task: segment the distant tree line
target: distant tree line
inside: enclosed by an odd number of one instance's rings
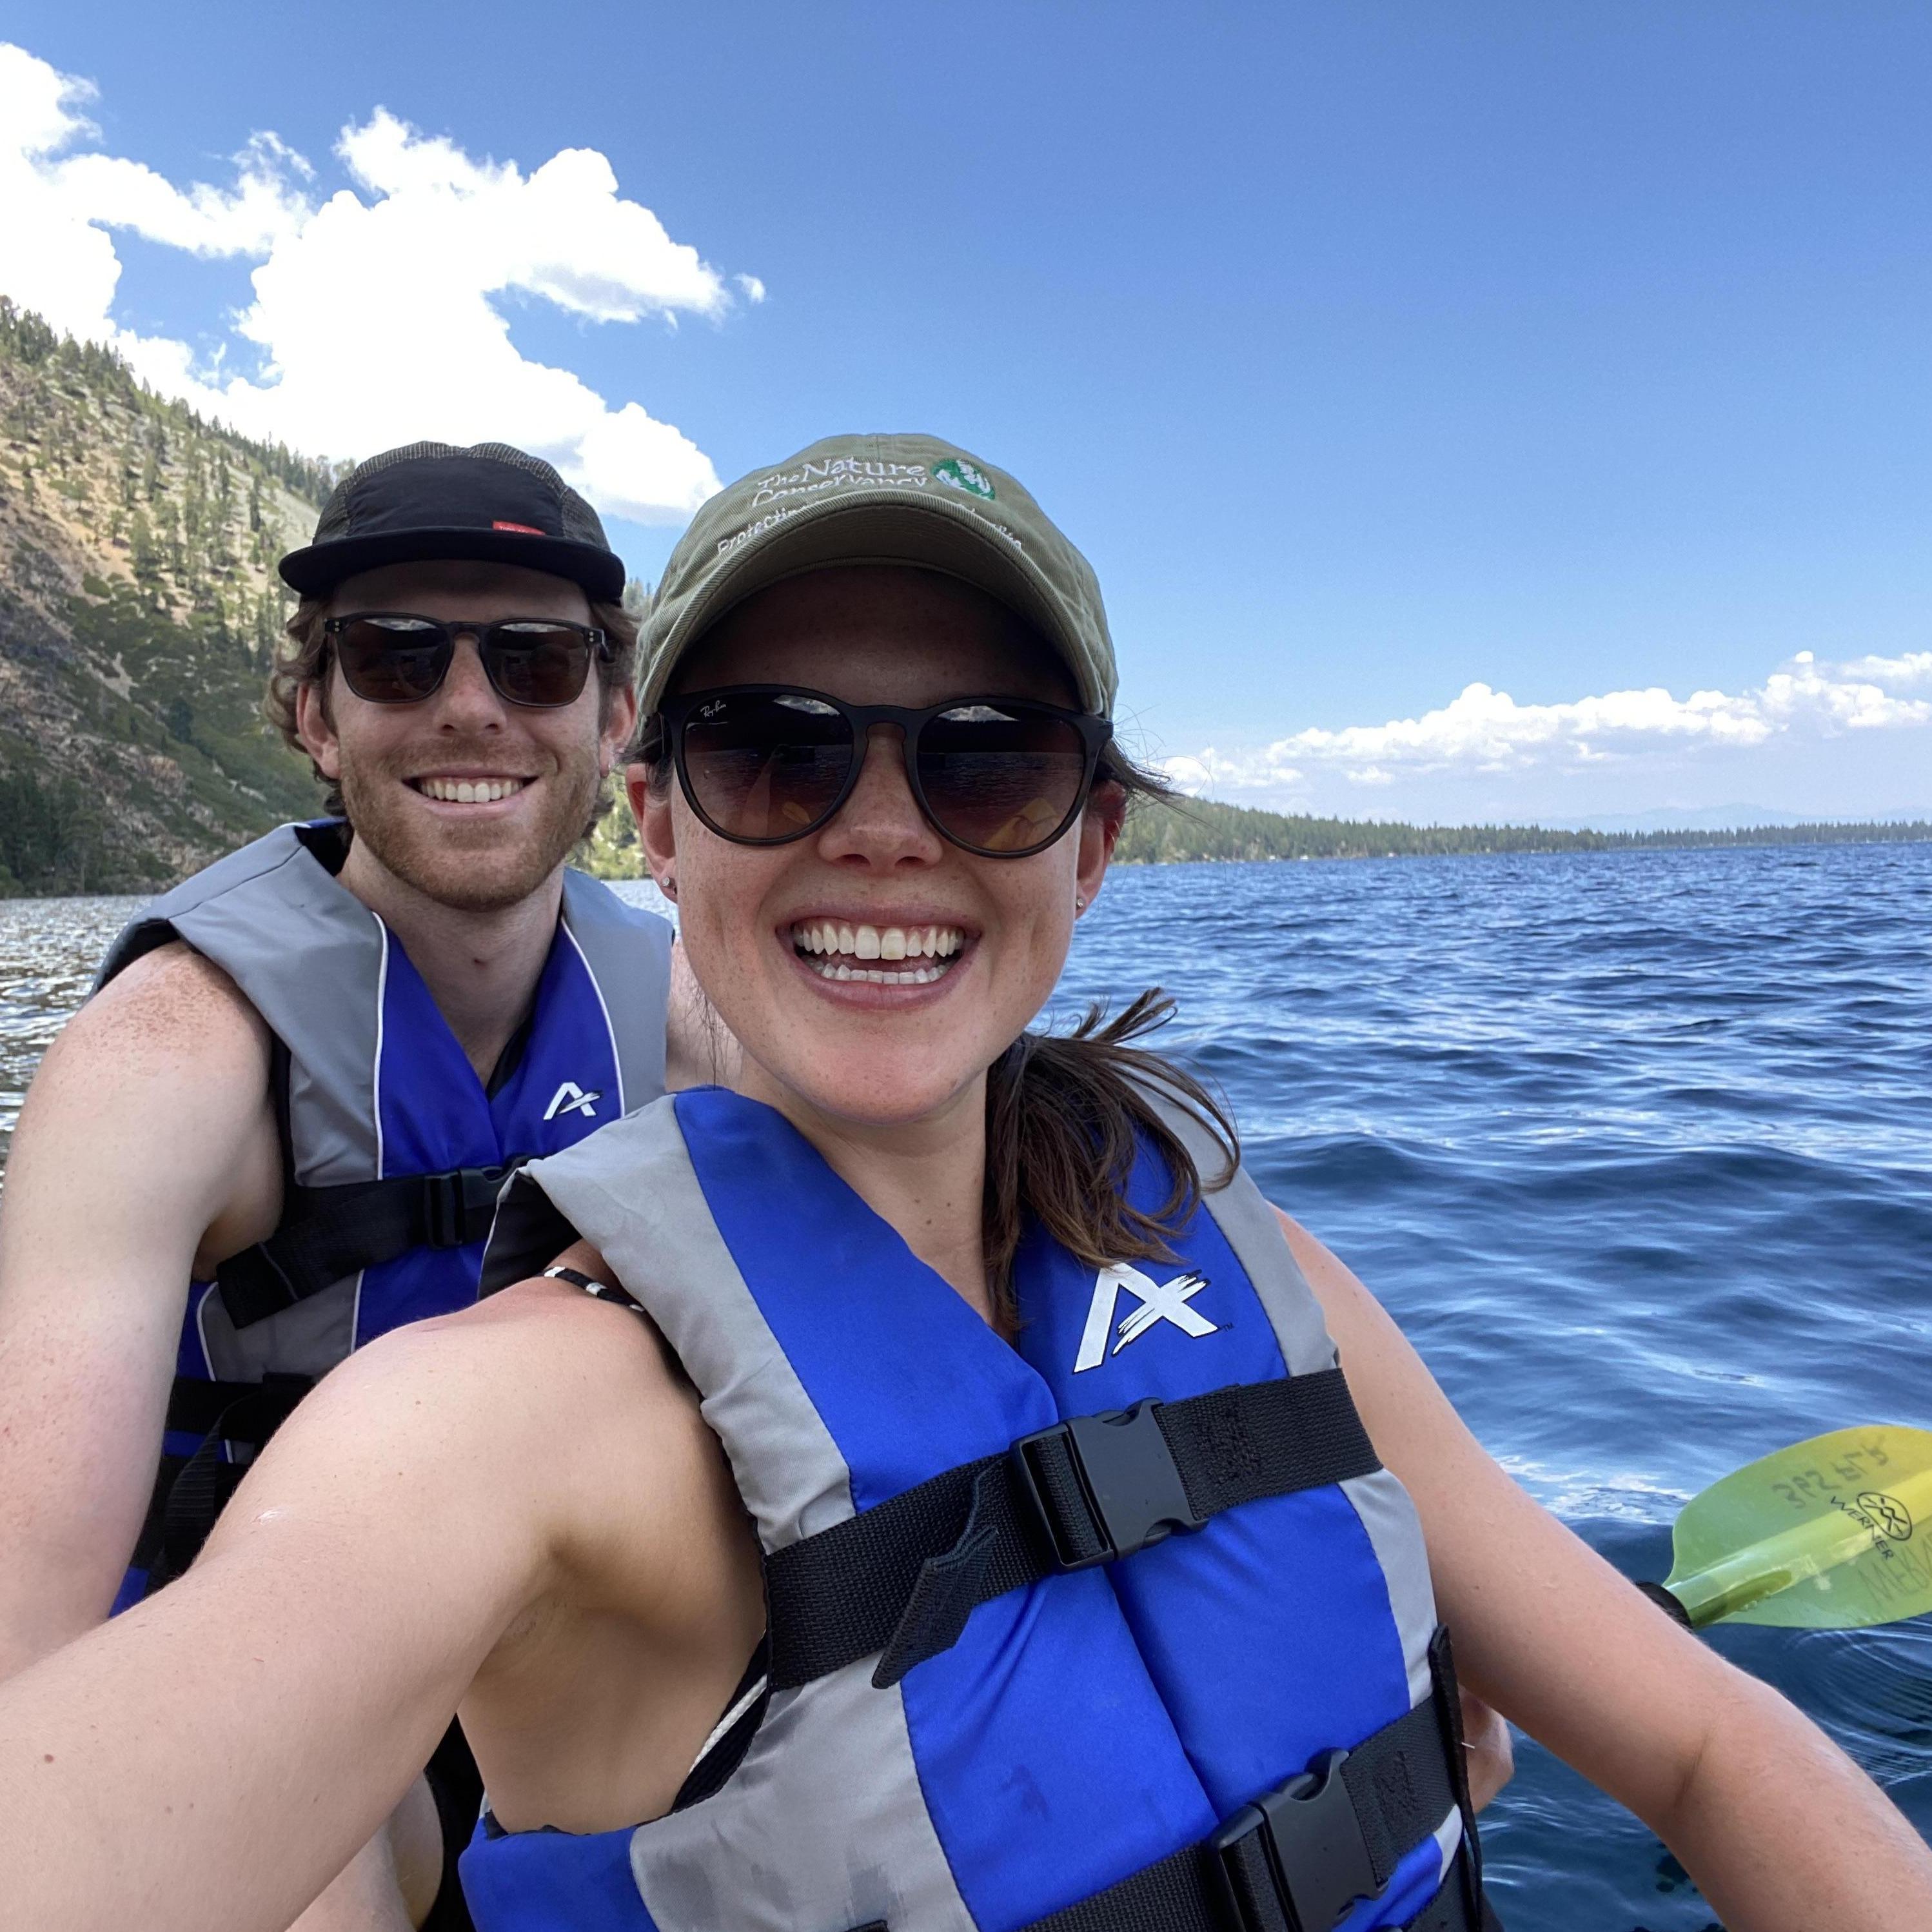
[[[1685,848],[1886,842],[1932,840],[1932,824],[1854,822],[1757,827],[1737,830],[1603,832],[1507,825],[1442,826],[1280,814],[1203,800],[1137,802],[1116,850],[1119,862],[1145,863],[1616,850],[1652,847]]]
[[[71,778],[43,778],[24,772],[0,773],[0,895],[20,892],[48,896],[84,892],[100,888],[94,883],[103,872],[104,827],[89,789]]]

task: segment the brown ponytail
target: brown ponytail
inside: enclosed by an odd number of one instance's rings
[[[1070,1035],[1025,1033],[988,1069],[982,1242],[998,1326],[1010,1334],[1017,1324],[1011,1281],[1013,1259],[1029,1222],[1034,1222],[1081,1262],[1099,1269],[1119,1261],[1174,1258],[1167,1237],[1184,1228],[1198,1208],[1204,1191],[1227,1185],[1240,1158],[1238,1133],[1226,1112],[1196,1078],[1135,1042],[1166,1023],[1174,1004],[1158,988],[1148,988],[1111,1021],[1096,1003]],[[1190,1151],[1156,1108],[1156,1095],[1196,1114],[1222,1148],[1225,1160],[1214,1177],[1204,1180]],[[1163,1162],[1171,1180],[1166,1200],[1150,1215],[1130,1205],[1124,1193],[1143,1136]]]

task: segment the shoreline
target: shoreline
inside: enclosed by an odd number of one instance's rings
[[[1732,850],[1932,844],[1932,820],[1832,821],[1732,830],[1604,832],[1522,826],[1414,826],[1403,822],[1317,820],[1191,800],[1143,808],[1130,820],[1112,863],[1136,868],[1182,864],[1250,864],[1634,853],[1647,850]],[[166,884],[104,883],[49,890],[0,875],[0,903],[114,897],[151,898],[170,888]],[[600,837],[572,855],[572,866],[608,883],[644,876],[632,862],[635,840]],[[1234,825],[1215,824],[1221,814],[1238,815]]]

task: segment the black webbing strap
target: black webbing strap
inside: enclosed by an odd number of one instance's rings
[[[272,1372],[258,1382],[206,1380],[185,1376],[177,1377],[170,1390],[165,1424],[167,1430],[206,1436],[227,1420],[228,1432],[223,1439],[259,1446],[267,1438],[242,1432],[240,1423],[234,1419],[238,1407],[266,1394],[279,1394],[286,1398],[286,1407],[273,1418],[277,1424],[313,1384],[313,1377]],[[240,1414],[262,1412],[242,1408]]]
[[[1330,1932],[1329,1925],[1300,1927],[1276,1906],[1272,1915],[1249,1925],[1238,1918],[1215,1880],[1202,1876],[1202,1853],[1196,1847],[1148,1868],[1118,1886],[1025,1928],[1025,1932]],[[1460,1852],[1430,1902],[1401,1928],[1400,1932],[1502,1932],[1485,1900],[1478,1918],[1470,1918],[1464,1896],[1465,1855]]]
[[[160,1548],[166,1525],[166,1505],[175,1484],[190,1460],[188,1456],[164,1454],[160,1457],[148,1508],[130,1558],[132,1567],[151,1574]]]
[[[295,1187],[286,1202],[283,1223],[269,1238],[221,1262],[215,1275],[224,1305],[236,1328],[245,1328],[293,1306],[339,1280],[421,1247],[452,1248],[482,1239],[488,1232],[498,1192],[520,1159],[494,1168],[470,1168],[323,1187]]]
[[[1180,1402],[1144,1402],[1118,1414],[1077,1418],[1022,1439],[1006,1452],[956,1468],[768,1557],[766,1567],[774,1690],[796,1688],[878,1652],[873,1682],[883,1688],[958,1641],[974,1606],[1050,1574],[1119,1558],[1250,1500],[1340,1482],[1380,1467],[1339,1369],[1229,1388]]]
[[[1448,1747],[1448,1759],[1455,1798],[1464,1826],[1463,1856],[1461,1862],[1466,1903],[1471,1913],[1486,1924],[1481,1881],[1481,1854],[1474,1806],[1468,1780],[1468,1756],[1449,1629],[1446,1625],[1436,1628],[1427,1652],[1438,1716]]]
[[[1185,1847],[1102,1892],[1034,1923],[1025,1932],[1329,1932],[1354,1900],[1383,1892],[1402,1858],[1434,1834],[1456,1802],[1438,1701],[1432,1696],[1353,1750],[1330,1754],[1318,1766],[1241,1810],[1207,1843]],[[1479,1932],[1480,1908],[1466,1879],[1467,1852],[1461,1852],[1439,1888],[1402,1932]]]
[[[146,1594],[151,1594],[188,1568],[247,1468],[224,1458],[225,1444],[259,1447],[266,1443],[313,1384],[307,1376],[274,1374],[256,1384],[177,1379],[170,1397],[167,1428],[205,1435],[191,1456],[162,1456],[148,1509],[132,1556],[134,1566],[147,1571]]]

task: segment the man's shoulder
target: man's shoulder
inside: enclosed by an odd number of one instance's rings
[[[235,981],[220,966],[179,940],[167,941],[146,952],[90,998],[63,1029],[58,1046],[64,1058],[102,1060],[118,1055],[145,1061],[159,1052],[214,1070],[238,1052],[266,1066],[269,1035],[265,1021]]]
[[[185,1236],[189,1254],[212,1235],[212,1260],[265,1236],[275,1225],[280,1177],[268,1100],[272,1058],[268,1028],[227,974],[182,944],[159,947],[136,962],[68,1020],[37,1070],[22,1114],[13,1156],[24,1200],[37,1196],[70,1220],[59,1239],[76,1252],[95,1240],[130,1239],[160,1254]]]

